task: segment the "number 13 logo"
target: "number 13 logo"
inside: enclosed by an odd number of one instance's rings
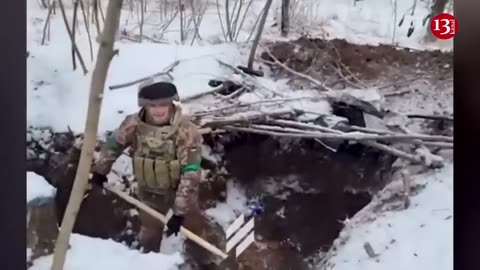
[[[453,15],[446,13],[436,15],[431,22],[430,29],[433,35],[438,38],[441,39],[449,39],[453,37],[456,33],[458,29],[458,24],[456,19]]]

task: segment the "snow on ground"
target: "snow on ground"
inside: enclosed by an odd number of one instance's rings
[[[230,225],[231,225],[236,218],[247,209],[247,199],[244,192],[241,187],[232,180],[227,182],[227,193],[226,198],[227,198],[225,203],[219,203],[213,208],[205,210],[205,214],[210,217],[219,224],[225,229]]]
[[[64,24],[60,14],[51,17],[51,40],[44,46],[40,46],[46,10],[40,10],[38,3],[30,0],[27,4],[27,47],[31,55],[27,60],[27,125],[51,126],[57,131],[66,130],[68,124],[75,132],[83,130],[87,107],[90,79],[94,63],[90,58],[87,35],[80,20],[77,42],[87,66],[89,72],[85,77],[80,70],[72,71],[71,52]],[[106,84],[108,86],[126,82],[158,72],[176,60],[185,60],[175,70],[173,74],[181,96],[183,98],[209,90],[207,83],[209,79],[232,74],[219,66],[215,59],[220,59],[228,63],[239,64],[238,59],[246,60],[245,49],[233,43],[213,44],[207,37],[204,41],[192,46],[186,45],[118,42],[116,46],[121,53],[113,59]],[[345,38],[357,43],[370,43],[385,42],[391,39],[392,25],[392,2],[388,0],[376,0],[354,1],[355,5],[349,0],[335,1],[334,5],[323,1],[306,1],[300,4],[296,13],[310,16],[304,21],[311,21],[312,26],[316,25],[333,37]],[[99,133],[114,128],[125,115],[136,110],[136,87],[133,86],[113,91],[106,90],[101,115]],[[418,41],[425,34],[418,27],[411,38],[403,38],[408,28],[408,24],[412,19],[417,26],[427,12],[425,3],[421,0],[416,7],[414,16],[407,15],[403,26],[396,30],[402,46],[419,47]],[[215,5],[211,5],[205,14],[200,33],[203,37],[221,36],[221,30]],[[138,27],[138,18],[125,6],[122,16],[121,28],[128,32],[135,32]],[[264,1],[255,1],[246,20],[243,34],[249,33]],[[158,32],[158,23],[153,18],[160,18],[154,8],[151,14],[147,14],[144,32],[147,35]],[[167,42],[178,42],[178,24],[175,17],[162,38]],[[408,1],[396,1],[398,21],[412,6],[413,0]],[[269,28],[266,38],[273,38],[272,34],[278,34],[278,28]],[[276,12],[271,12],[269,22],[273,22]],[[93,42],[94,58],[97,50],[97,44]],[[92,39],[97,35],[92,26]],[[72,15],[67,5],[67,15]]]
[[[376,204],[371,204],[350,221],[356,226],[347,233],[350,237],[328,261],[339,269],[448,269],[452,269],[452,165],[436,173],[416,176],[417,181],[430,183],[412,199],[412,205],[408,210],[397,211],[367,212]],[[27,1],[27,48],[31,55],[27,60],[27,125],[40,126],[50,126],[56,131],[65,131],[69,125],[76,132],[83,131],[87,108],[89,85],[94,63],[90,58],[88,43],[82,22],[79,28],[81,33],[77,41],[89,71],[85,77],[78,66],[76,71],[72,70],[70,45],[60,12],[51,19],[51,39],[46,46],[39,46],[47,10],[40,10],[37,1]],[[232,43],[220,43],[223,39],[219,25],[217,12],[214,6],[206,14],[200,32],[204,40],[193,45],[178,45],[178,19],[174,20],[161,39],[170,44],[117,42],[116,46],[120,53],[113,59],[105,86],[123,83],[156,73],[177,60],[182,60],[172,74],[182,99],[209,90],[207,80],[231,75],[231,71],[220,66],[215,59],[236,65],[246,62],[246,47]],[[297,16],[314,27],[308,30],[313,37],[326,33],[331,38],[345,38],[352,42],[365,44],[394,43],[404,47],[423,48],[436,47],[451,48],[451,41],[437,43],[427,46],[421,43],[426,28],[421,29],[421,21],[427,12],[425,1],[408,0],[404,1],[376,0],[353,1],[341,0],[330,2],[324,0],[304,1]],[[158,254],[141,254],[111,241],[90,238],[73,234],[66,269],[158,269],[160,263],[165,264],[162,269],[173,269],[182,260],[176,252],[169,256]],[[112,91],[106,88],[100,120],[99,134],[116,127],[125,115],[137,110],[135,85]],[[246,207],[247,201],[243,191],[230,180],[227,187],[227,201],[207,210],[207,214],[224,227],[228,226]],[[289,106],[323,114],[331,109],[324,101],[300,100]],[[286,83],[282,80],[274,82],[267,77],[259,80],[261,84],[289,98],[298,97],[299,93],[294,94],[286,92]],[[255,5],[246,21],[245,31],[240,34],[239,42],[245,42],[264,1],[255,1]],[[32,190],[51,192],[41,181],[30,182],[39,176],[27,172],[27,202]],[[124,11],[121,26],[129,32],[136,31],[135,16]],[[275,12],[271,12],[264,37],[268,39],[278,39],[278,28],[268,27],[273,24]],[[395,39],[392,35],[396,24],[412,5],[414,1],[418,2],[414,16],[406,15],[402,26],[395,29]],[[50,256],[36,260],[33,270],[49,269],[51,260]],[[118,161],[116,168],[126,174],[131,174],[130,158]],[[369,259],[362,247],[367,240],[379,255],[376,259]],[[414,103],[403,101],[402,112],[417,109],[419,103],[428,103],[424,99]],[[166,239],[173,242],[161,249],[167,253],[175,252],[180,239]],[[156,31],[155,24],[147,23],[143,33],[150,35]],[[242,96],[242,101],[255,102],[259,98],[250,93]],[[416,28],[410,39],[405,36],[412,20]],[[451,104],[451,94],[444,99]],[[310,96],[307,89],[301,95]],[[98,46],[94,41],[94,55]],[[395,22],[394,10],[395,4],[397,17]],[[376,97],[371,93],[364,98]],[[39,184],[42,188],[31,188]],[[307,18],[301,14],[311,14]],[[67,9],[68,17],[72,10]]]
[[[80,70],[73,71],[70,48],[66,29],[60,16],[52,17],[51,26],[51,40],[47,46],[39,46],[43,24],[38,21],[44,11],[40,10],[34,4],[30,4],[27,13],[29,18],[27,47],[31,55],[28,59],[27,70],[27,125],[46,126],[52,126],[55,131],[65,131],[68,125],[74,132],[81,132],[84,128],[87,109],[90,80],[94,65],[90,58],[88,48],[88,41],[85,35],[81,36],[77,41],[87,65],[88,74],[84,76]],[[211,89],[208,85],[209,80],[227,75],[231,73],[220,67],[216,59],[226,62],[235,62],[241,56],[239,47],[234,44],[223,44],[207,46],[185,46],[170,44],[154,44],[150,43],[140,44],[118,42],[116,46],[120,52],[113,60],[107,77],[106,86],[125,83],[157,73],[177,60],[181,61],[172,74],[181,98],[185,98]],[[138,109],[136,97],[137,93],[137,85],[112,91],[107,89],[104,94],[104,98],[100,120],[99,133],[114,129],[123,119],[126,115],[134,112]]]
[[[56,192],[56,188],[51,185],[41,176],[33,172],[27,172],[26,177],[27,184],[26,185],[27,189],[26,192],[26,196],[27,204],[35,200],[46,199],[50,199],[54,196]]]
[[[453,46],[453,40],[439,40],[430,44],[426,44],[422,41],[429,29],[428,20],[424,26],[422,21],[429,13],[429,8],[433,1],[411,0],[358,0],[293,0],[291,26],[299,32],[307,33],[314,37],[322,35],[328,38],[340,38],[356,44],[387,44],[418,49],[434,49],[451,50]],[[415,29],[411,36],[406,36],[412,23]],[[280,8],[281,1],[276,1],[277,7],[277,16],[280,16]],[[403,17],[403,23],[399,25]],[[275,33],[278,31],[270,30]]]
[[[414,176],[413,186],[420,185],[427,186],[417,194],[411,197],[411,206],[405,210],[398,206],[400,202],[396,201],[384,204],[381,209],[378,209],[381,200],[374,201],[351,220],[341,235],[342,241],[346,241],[345,245],[338,244],[336,253],[327,263],[336,270],[351,269],[366,269],[370,270],[383,269],[431,269],[448,270],[453,269],[453,164],[449,163],[441,169]],[[400,191],[402,186],[399,180],[386,187],[386,191],[382,192],[384,197]],[[367,241],[378,256],[370,259],[363,247]]]
[[[124,270],[136,269],[141,270],[175,270],[184,261],[178,253],[170,255],[155,253],[142,254],[136,250],[132,250],[121,244],[110,240],[106,240],[88,237],[72,233],[70,243],[71,247],[67,253],[67,257],[64,270],[103,270],[107,269]],[[46,270],[51,269],[53,255],[49,255],[35,260],[33,265],[29,270]]]

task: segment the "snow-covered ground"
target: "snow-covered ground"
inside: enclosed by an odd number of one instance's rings
[[[72,233],[70,243],[71,247],[68,251],[64,269],[73,270],[92,270],[105,269],[126,270],[130,269],[149,270],[159,270],[157,269],[173,270],[178,269],[178,267],[183,261],[182,257],[177,253],[171,255],[167,255],[156,253],[143,254],[136,250],[132,250],[125,246],[112,240],[107,240],[92,238]],[[49,255],[35,260],[31,270],[46,270],[51,269],[53,255]]]
[[[423,40],[429,28],[428,21],[423,25],[424,18],[429,14],[429,9],[433,1],[427,0],[337,0],[292,0],[294,6],[291,12],[293,16],[291,24],[293,28],[300,32],[307,33],[313,36],[322,35],[328,38],[340,38],[356,44],[388,44],[418,49],[435,49],[450,50],[453,45],[453,40],[439,41],[426,45]],[[277,14],[280,14],[280,8],[281,1],[276,1],[277,7]],[[406,35],[413,24],[414,30],[410,37]]]
[[[56,189],[52,186],[41,176],[33,172],[27,172],[26,177],[26,188],[27,186],[26,195],[27,204],[37,199],[51,198],[55,195]]]
[[[157,270],[155,269],[175,270],[183,261],[178,249],[168,252],[168,255],[155,253],[142,254],[137,250],[133,250],[119,243],[112,240],[106,240],[93,238],[76,234],[72,234],[70,240],[71,247],[67,253],[67,259],[65,265],[65,269],[72,270],[84,270],[113,269],[117,270],[124,269]],[[47,182],[43,177],[31,172],[27,172],[27,203],[46,198],[52,198],[56,189]],[[44,270],[51,269],[52,258],[53,254],[36,259],[30,270]],[[27,249],[27,262],[31,255],[31,250]]]
[[[373,211],[375,201],[351,220],[354,227],[344,231],[349,236],[328,261],[335,265],[334,269],[451,269],[453,252],[452,211],[453,186],[452,165],[448,166],[440,171],[416,176],[418,183],[427,182],[426,187],[413,197],[411,207],[406,210]],[[27,48],[31,54],[27,61],[27,125],[32,126],[50,126],[56,131],[65,131],[68,125],[75,132],[83,131],[87,108],[89,85],[94,63],[90,58],[87,36],[81,20],[79,24],[80,36],[76,39],[89,73],[83,76],[77,60],[77,71],[72,70],[71,50],[64,24],[59,11],[51,19],[51,38],[47,45],[40,46],[46,10],[40,9],[37,1],[27,1]],[[174,19],[161,39],[167,44],[149,43],[116,42],[116,46],[120,52],[112,61],[107,80],[106,86],[124,83],[159,72],[176,60],[182,60],[172,74],[182,99],[209,90],[208,80],[228,76],[233,73],[219,64],[216,59],[235,65],[246,62],[248,49],[244,43],[265,1],[256,1],[239,37],[239,43],[222,43],[223,38],[215,6],[207,11],[200,30],[203,41],[191,45],[178,45],[178,19]],[[441,48],[451,48],[451,41],[425,45],[421,43],[426,30],[420,26],[426,12],[427,1],[418,1],[414,15],[407,12],[415,1],[365,0],[361,1],[341,0],[336,1],[312,0],[303,2],[295,12],[297,19],[309,14],[303,21],[310,35],[328,34],[329,38],[344,38],[352,42],[373,44],[384,43],[420,49]],[[173,269],[183,259],[173,250],[171,255],[151,254],[140,254],[115,242],[73,235],[66,265],[68,270],[81,269],[159,269]],[[100,120],[99,135],[116,127],[125,115],[137,111],[136,94],[136,85],[112,91],[106,88]],[[230,182],[226,202],[208,210],[207,214],[223,226],[227,226],[241,212],[246,200],[241,191]],[[121,27],[129,32],[138,31],[137,16],[126,9],[122,15]],[[27,178],[27,201],[29,192],[52,192],[38,181],[31,185],[31,180],[37,176],[30,173]],[[51,262],[51,255],[36,260],[32,270],[48,269]],[[155,14],[150,14],[146,19],[145,34],[152,36],[158,28],[152,20]],[[267,77],[261,80],[273,89],[284,90],[286,83],[282,81],[273,82]],[[330,110],[323,103],[315,104],[298,101],[297,106],[311,106],[310,110]],[[370,260],[362,247],[367,240],[379,257]],[[278,39],[278,28],[266,27],[264,38],[272,40]],[[405,37],[411,22],[417,27],[410,38]],[[271,12],[267,25],[273,25],[275,12]],[[251,94],[242,97],[246,102],[255,98]],[[67,15],[71,18],[71,5],[67,4]],[[405,13],[407,14],[401,27],[397,25]],[[98,46],[94,41],[94,58]],[[92,26],[92,37],[97,36]],[[127,159],[120,162],[124,164],[129,163]],[[301,28],[300,24],[293,27]]]
[[[76,71],[72,71],[71,49],[64,23],[59,13],[51,17],[50,39],[45,46],[40,46],[47,11],[39,8],[38,2],[30,1],[27,4],[27,48],[32,56],[27,59],[27,125],[51,126],[56,130],[66,130],[68,125],[73,131],[82,131],[84,126],[88,97],[88,91],[94,63],[90,58],[88,41],[82,20],[79,21],[77,42],[89,72],[85,77],[78,66]],[[231,74],[229,70],[220,67],[216,59],[237,65],[246,61],[246,48],[238,44],[230,43],[217,44],[209,37],[205,41],[190,45],[118,42],[116,46],[121,53],[112,61],[106,84],[108,86],[127,82],[156,73],[177,60],[183,60],[172,75],[182,98],[210,90],[208,80]],[[390,39],[389,31],[381,31],[376,28],[387,28],[391,25],[390,0],[367,0],[357,2],[355,6],[346,1],[335,1],[335,5],[312,2],[312,8],[320,10],[311,15],[313,21],[318,19],[329,24],[319,24],[329,32],[331,37],[346,38],[354,42],[376,44],[382,39]],[[112,91],[107,89],[105,93],[99,128],[101,132],[112,129],[127,114],[136,111],[136,85]],[[215,34],[222,36],[215,7],[206,13],[201,29],[201,34],[210,37]],[[131,32],[138,27],[137,21],[133,20],[131,12],[125,9],[122,15],[122,28]],[[399,44],[408,47],[424,47],[419,39],[425,32],[415,31],[420,36],[409,39],[410,44]],[[414,1],[399,1],[398,12],[402,16]],[[413,19],[418,21],[426,13],[425,4],[419,5]],[[248,17],[256,17],[256,12],[262,5],[262,1],[256,1]],[[150,29],[146,26],[156,25],[152,14],[146,18],[145,34]],[[273,28],[266,30],[266,38],[274,38],[279,29]],[[178,35],[165,35],[166,41],[178,42]],[[178,32],[177,24],[173,21],[167,33]],[[91,27],[92,40],[96,37],[95,28]],[[97,44],[93,41],[94,58],[96,54]],[[269,19],[273,21],[275,12],[271,12]],[[250,32],[248,23],[245,23],[245,31]],[[71,15],[72,11],[67,9],[67,15]],[[398,32],[406,31],[403,26]],[[158,30],[152,27],[151,31]]]
[[[429,269],[448,270],[453,269],[453,164],[447,164],[444,168],[417,175],[413,179],[412,186],[426,186],[415,195],[411,197],[411,204],[408,209],[403,210],[401,199],[388,202],[394,194],[401,193],[403,189],[401,181],[392,182],[382,193],[381,197],[374,200],[364,209],[351,219],[337,241],[336,254],[329,260],[327,269],[345,270],[350,269],[366,269],[370,270],[383,269]],[[363,247],[368,242],[377,256],[373,258],[369,257]]]

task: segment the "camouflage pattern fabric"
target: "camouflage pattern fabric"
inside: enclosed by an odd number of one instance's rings
[[[196,126],[187,118],[182,115],[179,107],[176,107],[175,113],[171,120],[170,124],[175,130],[173,137],[176,159],[179,163],[182,173],[181,173],[172,208],[176,215],[184,215],[188,213],[191,206],[197,204],[197,199],[192,196],[198,188],[200,180],[201,173],[199,164],[201,160],[201,147],[203,140]],[[141,110],[140,112],[127,116],[116,130],[107,138],[107,142],[103,145],[100,154],[93,167],[93,170],[101,174],[107,175],[110,171],[113,164],[126,148],[130,146],[129,153],[132,158],[140,147],[139,138],[142,134],[139,133],[139,127],[144,124],[142,120],[145,111]],[[168,190],[156,190],[161,193],[171,192]]]

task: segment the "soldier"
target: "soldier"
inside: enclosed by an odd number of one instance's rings
[[[103,186],[114,162],[126,148],[130,147],[130,155],[133,160],[134,174],[138,184],[137,194],[139,199],[154,209],[164,214],[172,207],[173,214],[167,223],[167,236],[178,233],[185,219],[185,227],[189,229],[201,237],[205,237],[206,221],[199,210],[198,199],[199,186],[201,171],[200,167],[202,138],[196,126],[183,115],[180,106],[175,102],[179,99],[175,85],[168,82],[156,82],[150,80],[140,86],[138,94],[138,103],[141,108],[139,112],[126,117],[119,127],[108,138],[101,151],[100,156],[93,166],[93,175],[91,181],[98,185]],[[163,234],[163,224],[143,211],[138,214],[142,225],[140,233],[140,243],[145,252],[159,252]],[[187,254],[200,264],[206,264],[208,256],[201,247],[187,239],[186,246]]]

